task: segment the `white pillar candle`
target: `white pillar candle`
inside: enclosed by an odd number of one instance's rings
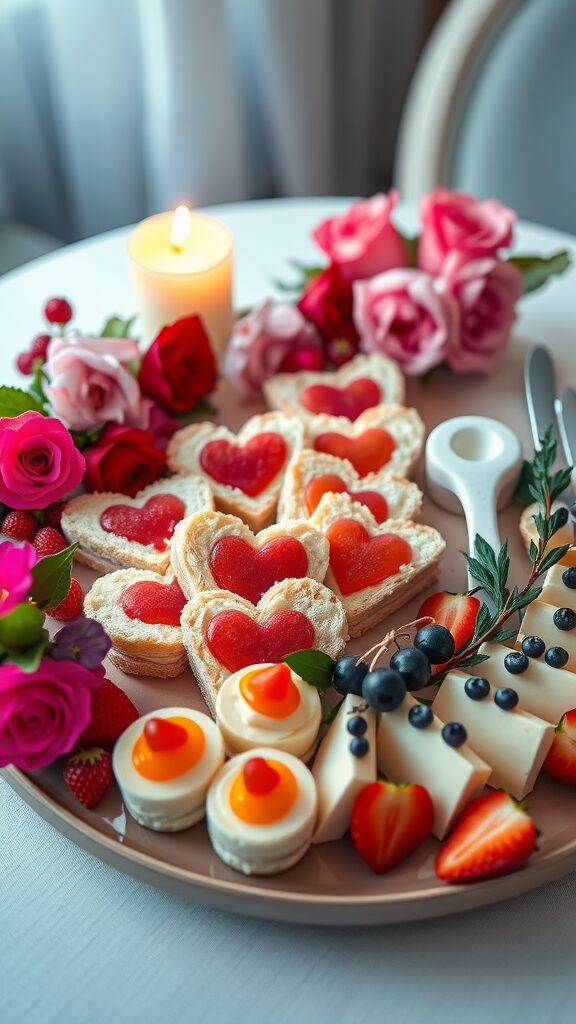
[[[128,241],[132,279],[136,297],[142,343],[147,348],[162,328],[185,316],[196,314],[201,317],[217,356],[222,356],[231,333],[233,320],[232,301],[233,239],[227,227],[213,218],[181,206],[174,212],[167,212],[146,219],[133,230]]]

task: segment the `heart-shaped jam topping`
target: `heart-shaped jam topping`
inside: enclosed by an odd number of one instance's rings
[[[199,461],[204,472],[221,484],[237,488],[250,497],[257,497],[270,484],[282,469],[288,453],[286,442],[280,434],[272,432],[265,432],[255,436],[243,444],[234,443],[224,439],[210,441],[205,444],[200,453]]]
[[[256,604],[267,590],[275,583],[288,578],[301,578],[307,575],[308,559],[306,551],[301,542],[290,536],[279,537],[266,543],[262,548],[256,549],[240,537],[229,536],[222,538],[215,543],[210,551],[209,562],[211,573],[218,586],[237,594]]]
[[[326,532],[330,547],[330,565],[342,595],[349,595],[378,584],[397,573],[402,565],[410,563],[412,558],[411,548],[405,539],[395,534],[383,534],[371,537],[365,527],[354,519],[344,518],[332,522]]]
[[[130,541],[153,546],[160,551],[165,550],[177,524],[185,516],[185,504],[174,495],[164,494],[149,498],[142,508],[128,505],[112,505],[105,509],[100,515],[100,524],[103,530],[120,536]]]
[[[120,604],[127,617],[149,624],[162,624],[176,627],[180,626],[180,615],[187,600],[176,579],[169,584],[164,584],[146,580],[131,585],[121,595]]]
[[[381,428],[370,428],[356,437],[350,437],[334,432],[328,432],[318,435],[314,442],[315,450],[348,459],[354,467],[359,476],[365,476],[380,469],[388,463],[396,447],[396,441],[389,432]]]
[[[307,513],[310,517],[325,493],[348,493],[353,500],[366,506],[379,524],[388,518],[388,505],[385,498],[377,492],[369,490],[359,491],[349,491],[343,479],[335,474],[326,474],[310,479],[305,491],[305,502]]]
[[[335,416],[343,416],[353,421],[364,411],[379,404],[381,400],[381,390],[374,380],[362,377],[354,380],[343,388],[339,388],[324,384],[317,384],[306,387],[302,393],[300,399],[301,404],[310,411],[317,414],[323,413]]]
[[[252,664],[271,662],[280,662],[286,655],[295,651],[313,648],[315,638],[315,629],[306,615],[297,611],[283,611],[273,614],[264,623],[257,623],[244,612],[232,610],[219,612],[210,620],[206,634],[207,645],[215,658],[232,673]]]

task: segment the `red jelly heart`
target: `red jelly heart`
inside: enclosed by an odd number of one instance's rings
[[[383,534],[371,537],[365,527],[354,519],[343,518],[331,523],[326,533],[330,546],[330,565],[342,595],[348,595],[378,584],[397,573],[402,565],[410,563],[412,558],[411,548],[405,539],[395,534]]]
[[[369,473],[377,471],[388,463],[396,447],[396,441],[389,432],[381,428],[372,428],[365,431],[356,437],[350,437],[334,432],[328,432],[317,436],[314,442],[315,450],[327,453],[350,461],[360,476],[365,476]]]
[[[186,600],[177,581],[175,580],[169,584],[162,584],[152,581],[141,581],[130,586],[122,593],[120,604],[124,612],[129,618],[138,620],[148,624],[163,624],[178,627],[180,623],[180,616]]]
[[[216,481],[225,485],[238,488],[251,497],[256,497],[270,484],[281,470],[286,460],[288,451],[284,438],[279,433],[265,432],[255,436],[243,444],[237,444],[224,439],[209,441],[201,450],[199,459],[202,469]]]
[[[245,762],[243,769],[243,774],[245,787],[251,794],[259,796],[265,796],[272,792],[277,786],[280,780],[280,775],[263,757],[254,757]]]
[[[257,623],[242,611],[220,611],[210,620],[206,635],[207,645],[215,658],[232,673],[251,664],[271,662],[280,662],[286,655],[295,651],[313,648],[315,638],[315,629],[305,614],[295,611],[283,611],[275,613],[263,623]]]
[[[300,398],[300,402],[305,408],[314,413],[324,413],[336,416],[343,416],[354,421],[363,411],[380,403],[381,399],[381,390],[374,380],[362,377],[354,380],[343,388],[339,388],[323,384],[312,385],[304,389]]]
[[[101,513],[100,524],[103,530],[145,545],[152,545],[159,551],[165,550],[177,524],[185,515],[185,504],[174,495],[164,494],[150,498],[142,508],[126,505],[114,505],[107,508]]]
[[[187,740],[187,732],[185,728],[167,719],[156,717],[147,720],[144,726],[144,734],[149,747],[156,751],[163,751],[176,748],[182,746]]]
[[[229,536],[221,539],[214,544],[209,554],[209,563],[213,578],[219,587],[229,590],[256,604],[267,590],[276,582],[289,578],[301,578],[307,575],[308,559],[306,551],[301,542],[290,536],[279,537],[266,543],[262,548],[256,549],[240,537]]]
[[[306,509],[309,516],[313,513],[325,493],[348,493],[353,500],[367,506],[378,523],[385,521],[388,517],[388,506],[385,498],[377,492],[369,490],[354,492],[349,491],[343,479],[335,474],[325,474],[311,479],[306,487],[305,496]]]

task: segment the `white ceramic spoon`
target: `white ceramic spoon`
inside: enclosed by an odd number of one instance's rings
[[[450,419],[438,425],[429,435],[426,446],[426,469],[428,493],[435,503],[449,511],[464,514],[467,524],[469,551],[473,554],[475,535],[480,534],[497,554],[500,544],[496,512],[510,502],[517,481],[522,460],[522,453],[519,440],[511,429],[497,420],[480,416],[472,415]],[[468,575],[470,589],[478,583]]]

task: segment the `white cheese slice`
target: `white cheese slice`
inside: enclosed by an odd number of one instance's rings
[[[576,589],[567,587],[562,578],[563,574],[566,570],[567,566],[561,563],[557,563],[546,573],[543,589],[538,601],[559,607],[569,607],[576,608]]]
[[[312,768],[318,795],[318,814],[316,830],[311,842],[318,843],[341,839],[349,827],[352,809],[357,795],[367,784],[376,781],[376,713],[370,708],[360,711],[356,709],[365,707],[365,703],[361,697],[349,694],[345,699],[334,721],[323,738]],[[347,728],[347,723],[351,717],[358,714],[367,721],[367,729],[364,736],[369,745],[368,752],[362,757],[353,756],[349,748],[353,737]]]
[[[563,647],[569,655],[569,659],[564,667],[564,671],[576,672],[576,628],[572,630],[561,630],[554,624],[553,615],[558,610],[555,605],[547,604],[539,599],[531,604],[525,613],[515,646],[520,650],[522,639],[526,636],[535,635],[544,640],[547,648],[557,646]],[[559,671],[546,665],[544,658],[538,660],[552,672]],[[559,607],[570,607],[570,603],[566,602]]]
[[[391,781],[421,784],[427,789],[434,805],[434,819],[433,832],[440,839],[444,837],[469,801],[479,794],[490,777],[491,767],[477,755],[467,743],[458,748],[451,747],[443,739],[441,733],[444,723],[435,715],[431,724],[426,729],[419,729],[410,724],[408,717],[409,709],[419,703],[408,693],[401,705],[395,711],[380,714],[377,729],[377,751],[378,769]]]
[[[478,665],[477,673],[487,678],[494,687],[511,687],[518,692],[520,705],[522,709],[557,726],[563,714],[576,707],[576,674],[563,669],[549,667],[543,659],[530,659],[528,670],[515,676],[504,668],[504,659],[510,653],[509,649],[497,644],[485,643],[480,649],[480,653],[489,655],[489,660]]]
[[[467,729],[469,746],[493,768],[489,784],[496,788],[503,788],[518,800],[522,800],[533,788],[542,765],[553,741],[554,727],[549,722],[528,713],[517,706],[510,710],[502,710],[494,701],[495,688],[491,687],[490,693],[480,701],[472,700],[465,692],[466,673],[451,672],[445,678],[433,703],[433,709],[443,721],[460,721]],[[477,671],[483,671],[480,664]]]

